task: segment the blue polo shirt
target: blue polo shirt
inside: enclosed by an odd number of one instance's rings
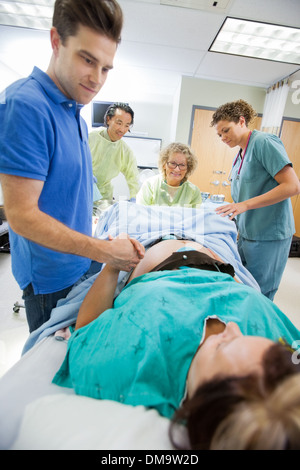
[[[278,184],[275,179],[276,174],[287,165],[292,165],[281,140],[275,135],[254,130],[250,138],[243,164],[241,168],[239,178],[238,173],[241,161],[239,157],[232,170],[231,194],[234,202],[241,202],[265,193],[275,188]],[[237,223],[240,236],[250,240],[264,241],[279,240],[285,239],[291,237],[295,231],[293,212],[290,198],[266,207],[253,210],[249,210],[237,216]]]
[[[84,234],[92,235],[92,199],[93,191],[92,164],[88,141],[88,133],[86,124],[80,115],[80,108],[75,101],[68,99],[56,86],[49,76],[35,67],[31,75],[14,83],[6,89],[0,103],[0,173],[36,179],[45,182],[39,200],[39,209],[71,228]],[[35,293],[48,293],[60,290],[73,284],[89,269],[90,259],[57,252],[41,246],[18,235],[10,229],[10,241],[13,273],[21,289],[32,283]]]

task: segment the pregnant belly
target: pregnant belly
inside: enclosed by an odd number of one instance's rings
[[[216,254],[209,249],[205,247],[199,243],[187,240],[164,240],[149,248],[146,252],[144,257],[139,263],[133,271],[129,277],[128,282],[137,277],[150,271],[159,264],[178,250],[184,246],[204,253],[213,258],[217,260],[222,261]]]

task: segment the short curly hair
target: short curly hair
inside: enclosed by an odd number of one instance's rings
[[[158,167],[164,178],[166,178],[166,172],[164,167],[168,161],[170,156],[174,153],[181,153],[185,155],[187,162],[187,171],[182,181],[185,182],[188,178],[195,170],[197,166],[198,161],[196,156],[189,146],[181,143],[174,142],[170,144],[161,151],[159,156],[158,163]]]
[[[240,99],[240,100],[229,102],[219,107],[214,113],[212,117],[211,126],[215,126],[219,121],[232,121],[238,123],[241,116],[245,117],[246,127],[257,115],[257,114],[253,107],[244,100]]]

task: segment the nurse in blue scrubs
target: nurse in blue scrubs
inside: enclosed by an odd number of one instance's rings
[[[290,249],[292,237],[295,232],[294,220],[290,198],[300,192],[300,183],[286,152],[282,141],[275,135],[255,130],[251,132],[248,126],[256,115],[253,107],[243,100],[224,104],[217,109],[213,116],[211,125],[215,127],[217,133],[224,143],[231,148],[238,146],[239,150],[233,164],[230,176],[233,203],[218,207],[216,211],[222,216],[227,216],[231,219],[236,218],[239,233],[238,248],[243,263],[260,285],[262,293],[272,300],[279,286],[288,257]]]

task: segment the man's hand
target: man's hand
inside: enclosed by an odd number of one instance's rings
[[[145,250],[143,246],[136,239],[130,238],[128,234],[121,233],[118,237],[114,238],[109,234],[110,247],[109,258],[107,262],[109,264],[113,267],[120,270],[127,271],[134,269],[139,262],[144,256]]]

